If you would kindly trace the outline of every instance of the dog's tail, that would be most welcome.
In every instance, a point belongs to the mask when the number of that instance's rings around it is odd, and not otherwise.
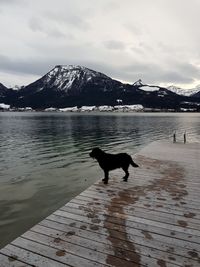
[[[132,159],[131,157],[130,163],[132,166],[136,168],[140,166],[139,165],[135,163]]]

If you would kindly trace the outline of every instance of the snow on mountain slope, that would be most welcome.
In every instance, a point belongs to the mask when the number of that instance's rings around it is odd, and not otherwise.
[[[155,86],[142,85],[140,88],[141,90],[150,92],[157,91],[160,89],[159,87]]]
[[[16,85],[12,87],[9,87],[13,90],[18,91],[24,87],[25,86],[20,86]]]
[[[159,91],[161,89],[159,88],[161,87],[152,85],[144,84],[141,79],[140,79],[133,83],[133,87],[134,86],[140,87],[138,88],[140,89],[147,92]]]
[[[200,90],[200,85],[199,85],[192,89],[183,89],[172,85],[168,87],[167,88],[167,89],[179,95],[187,96],[191,96],[199,92]]]
[[[51,87],[55,87],[59,90],[67,92],[72,86],[74,83],[78,87],[80,87],[83,83],[87,83],[91,81],[95,78],[99,77],[103,78],[110,79],[110,78],[103,74],[89,69],[85,67],[72,65],[57,65],[57,66],[45,75],[42,79],[43,79],[43,83],[44,85],[49,84],[47,85]],[[43,88],[42,87],[38,90],[42,90]]]
[[[170,86],[165,88],[165,89],[170,91],[176,94],[184,96],[192,96],[197,93],[200,92],[200,85],[199,85],[192,89],[184,89],[177,87],[173,85]],[[148,92],[160,91],[161,87],[157,86],[155,86],[147,85],[143,84],[141,80],[137,80],[133,85],[137,86],[142,90]],[[164,90],[163,86],[162,89]]]

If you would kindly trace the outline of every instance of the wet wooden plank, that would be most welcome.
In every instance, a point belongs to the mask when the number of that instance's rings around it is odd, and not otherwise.
[[[183,217],[187,218],[187,227],[195,229],[200,230],[200,220],[195,218],[196,214],[191,212],[185,213],[182,215],[178,215],[170,213],[167,213],[159,211],[148,209],[139,209],[135,207],[134,208],[125,210],[124,208],[124,212],[122,216],[124,217],[124,214],[130,217],[135,217],[133,216],[154,220],[152,221],[164,222],[169,224],[178,225],[178,221],[183,219]],[[61,210],[70,212],[70,210],[75,211],[77,210],[78,213],[81,213],[80,209],[81,210],[87,209],[90,204],[91,206],[91,203],[87,204],[87,203],[80,202],[78,203],[70,203],[66,206],[61,208]],[[119,217],[120,215],[120,207],[112,207],[113,215]],[[106,210],[107,205],[94,205],[95,209],[99,209]],[[99,213],[105,214],[104,212],[99,211]]]
[[[124,254],[128,255],[133,252],[126,250],[122,251],[121,246],[117,248],[118,253],[116,256],[114,253],[112,247],[109,242],[105,243],[100,242],[99,239],[95,239],[95,235],[91,236],[83,237],[76,235],[76,231],[70,231],[66,233],[57,229],[55,231],[54,229],[40,226],[36,226],[31,230],[33,231],[32,238],[36,238],[34,233],[39,233],[47,236],[45,240],[50,240],[46,242],[52,242],[52,240],[56,240],[56,243],[63,244],[63,243],[73,251],[73,247],[78,246],[94,250],[91,257],[93,257],[96,261],[100,256],[100,260],[105,264],[105,256],[109,254],[109,255],[114,257],[119,264],[126,264],[126,262],[123,262]],[[162,257],[170,258],[170,254],[165,251],[162,251],[144,246],[140,245],[140,250],[143,255],[143,259],[142,264],[150,266],[155,266],[156,260]],[[182,266],[183,266],[185,262],[189,262],[195,266],[196,262],[193,260],[191,260],[182,255],[183,256],[176,256],[176,264]],[[169,263],[174,264],[174,261],[169,259]],[[80,249],[76,252],[80,254]],[[151,253],[152,258],[148,258]],[[87,238],[90,237],[90,239]],[[41,240],[41,238],[38,239]]]
[[[49,232],[53,233],[53,230],[48,231],[43,229],[42,234],[37,227],[36,231],[30,231],[24,234],[23,237],[49,246],[59,250],[64,250],[72,254],[77,256],[77,258],[80,257],[79,264],[83,264],[80,266],[112,266],[110,263],[106,263],[107,255],[109,254],[113,262],[118,262],[118,265],[123,266],[124,264],[131,267],[134,262],[129,261],[129,263],[122,257],[120,257],[120,249],[119,252],[119,256],[114,255],[114,253],[109,253],[109,251],[100,251],[99,247],[100,245],[97,246],[95,242],[91,240],[88,243],[88,239],[82,240],[80,238],[76,239],[76,237],[73,232],[65,234],[59,235],[59,231],[56,231],[52,237]],[[146,257],[144,265],[150,260]],[[133,252],[126,252],[129,253],[133,258]],[[87,260],[85,265],[84,264],[85,259],[89,259],[90,262]],[[69,241],[71,237],[71,242]],[[80,265],[75,265],[78,266]]]
[[[155,231],[151,232],[147,225],[144,225],[140,226],[140,224],[136,224],[136,228],[131,228],[127,235],[133,238],[146,236],[147,231],[151,237],[152,236],[154,240],[161,241],[163,242],[163,238],[165,239],[164,243],[171,244],[175,242],[176,242],[176,246],[184,247],[188,249],[196,247],[199,248],[199,237],[189,234],[181,234],[173,230],[169,232],[169,231],[164,230],[159,233],[158,230],[156,233]],[[124,228],[112,223],[108,223],[108,230],[104,228],[104,227],[97,224],[89,223],[82,220],[78,221],[78,220],[71,219],[64,217],[52,215],[47,221],[57,222],[61,224],[67,225],[76,224],[80,229],[84,228],[85,229],[103,234],[107,236],[116,237],[120,239],[125,240],[124,235]],[[193,244],[190,243],[195,243]]]
[[[52,259],[48,257],[45,254],[42,247],[38,246],[36,253],[34,246],[31,247],[31,243],[27,245],[29,246],[21,247],[17,246],[13,244],[10,244],[5,247],[1,250],[1,253],[2,253],[8,257],[15,258],[16,258],[20,261],[24,262],[25,264],[29,264],[32,266],[56,267],[62,267],[66,266],[69,267],[69,265],[66,265]],[[5,267],[8,266],[16,266],[18,267],[18,261],[12,261],[14,262],[8,264],[7,266],[5,263]],[[2,256],[0,253],[0,262],[2,258]],[[51,252],[51,250],[48,251]]]
[[[179,209],[175,207],[167,205],[166,203],[162,205],[157,204],[157,202],[152,202],[151,205],[148,201],[144,203],[144,201],[142,203],[138,202],[137,203],[132,210],[134,210],[138,212],[142,211],[145,212],[151,212],[160,213],[164,215],[171,215],[186,216],[187,218],[187,213],[188,213],[192,210],[190,209],[189,208],[187,212],[183,211],[183,209]],[[94,201],[92,197],[88,197],[78,196],[70,202],[70,206],[71,204],[86,205],[91,205],[92,202],[95,208],[100,208],[104,209],[107,207],[107,203],[106,199],[102,198],[101,199],[100,201]],[[191,215],[191,219],[198,220],[200,220],[200,210],[193,209],[194,213]],[[114,209],[118,210],[119,206],[116,202],[113,206],[113,210]],[[127,213],[130,209],[129,209],[125,207],[124,209]]]
[[[19,237],[12,242],[13,247],[9,249],[16,254],[16,253],[17,248],[21,248],[24,254],[27,250],[32,252],[36,255],[41,255],[43,256],[42,261],[38,262],[37,258],[33,260],[33,264],[36,266],[53,266],[51,267],[57,266],[61,267],[62,266],[80,266],[80,262],[82,267],[99,267],[103,265],[96,263],[98,262],[91,261],[84,258],[81,258],[73,254],[68,253],[64,248],[56,247],[56,248],[51,246],[45,245],[42,241],[41,239],[41,242],[36,242],[30,239],[26,239],[22,237]],[[27,256],[27,261],[32,260],[32,256],[29,256],[29,252]],[[3,251],[7,249],[7,247],[6,246],[3,250]]]
[[[98,231],[94,230],[83,224],[78,222],[67,225],[61,222],[52,221],[48,220],[44,220],[40,225],[54,230],[59,231],[62,233],[74,232],[74,237],[69,241],[73,242],[79,237],[88,239],[93,241],[88,242],[89,244],[95,241],[99,243],[103,243],[103,249],[107,249],[108,245],[110,248],[110,241],[105,237],[108,237],[108,234],[103,227],[98,229]],[[143,232],[139,231],[134,231],[131,236],[130,234],[128,239],[134,238],[134,241],[140,249],[141,253],[147,256],[155,252],[154,257],[157,258],[161,253],[166,256],[166,252],[170,252],[172,249],[170,245],[174,243],[173,238],[169,238],[168,242],[163,243],[163,236],[159,236],[155,234],[147,234],[144,230]],[[181,257],[182,263],[184,259],[187,255],[188,250],[185,246],[179,247],[181,246],[177,246],[173,249],[173,253]],[[125,243],[122,233],[121,237],[118,231],[113,230],[111,238],[114,239],[120,239],[121,243],[116,247],[120,249]],[[53,231],[49,230],[52,235]],[[37,229],[32,229],[38,231],[38,227]],[[159,237],[156,239],[156,235]],[[112,243],[117,243],[116,241]]]
[[[0,266],[2,267],[6,266],[15,267],[28,267],[33,265],[30,265],[21,261],[20,261],[15,257],[17,256],[10,257],[12,256],[7,256],[0,253]]]
[[[124,172],[118,171],[112,171],[108,186],[99,181],[93,185],[18,238],[12,242],[0,251],[0,261],[5,267],[10,266],[16,267],[29,266],[53,266],[57,267],[66,266],[124,266],[165,266],[169,267],[176,266],[200,266],[200,181],[199,177],[200,149],[200,144],[174,144],[166,142],[154,142],[135,155],[135,160],[141,168],[130,169],[130,179],[127,184],[121,181]]]
[[[65,212],[59,210],[59,211],[55,212],[54,214],[58,216],[60,218],[66,218],[66,219],[70,218],[74,220],[75,221],[79,221],[99,227],[99,226],[104,227],[105,222],[107,227],[106,229],[109,231],[113,230],[113,229],[123,233],[125,233],[128,231],[134,231],[134,229],[138,229],[141,231],[146,231],[150,233],[158,233],[158,234],[163,236],[163,238],[169,236],[173,236],[175,235],[177,239],[177,243],[181,244],[179,245],[185,244],[184,239],[185,241],[189,239],[196,241],[194,243],[199,243],[200,233],[199,231],[196,231],[192,229],[186,229],[182,227],[176,227],[176,228],[170,225],[166,224],[159,224],[155,225],[155,222],[154,222],[150,220],[146,220],[139,218],[135,217],[135,221],[130,222],[126,222],[126,225],[120,221],[120,223],[116,223],[118,219],[110,217],[105,220],[99,216],[99,221],[97,222],[86,216],[83,216],[75,214]],[[194,244],[190,246],[192,247],[196,245]],[[188,245],[190,245],[190,242],[188,242]],[[197,245],[197,247],[199,247],[199,245]]]

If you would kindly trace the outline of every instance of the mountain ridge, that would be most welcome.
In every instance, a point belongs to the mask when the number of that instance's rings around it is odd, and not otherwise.
[[[22,86],[19,90],[14,90],[7,88],[2,84],[0,84],[0,103],[4,100],[5,104],[9,104],[16,107],[32,107],[37,109],[41,109],[51,107],[63,107],[90,105],[116,105],[116,101],[120,99],[121,103],[129,105],[136,104],[141,104],[147,107],[160,108],[170,108],[177,109],[181,107],[182,103],[198,101],[195,97],[186,96],[181,94],[177,94],[173,88],[169,88],[153,85],[144,84],[141,79],[132,84],[126,84],[114,79],[113,79],[102,73],[83,66],[75,65],[57,65],[40,78],[26,86]],[[199,97],[197,91],[197,98]]]

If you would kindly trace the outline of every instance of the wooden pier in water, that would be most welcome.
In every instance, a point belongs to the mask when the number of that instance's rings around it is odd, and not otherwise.
[[[180,267],[200,266],[200,144],[190,144],[162,142],[154,142],[146,147],[133,158],[141,167],[134,169],[130,167],[130,177],[127,183],[122,181],[123,172],[118,170],[110,173],[111,178],[108,185],[104,185],[100,180],[72,200],[6,246],[0,250],[0,267],[5,267],[9,266],[18,267],[30,266],[57,267],[71,266],[76,267],[97,267],[104,266],[129,267],[139,266]]]

